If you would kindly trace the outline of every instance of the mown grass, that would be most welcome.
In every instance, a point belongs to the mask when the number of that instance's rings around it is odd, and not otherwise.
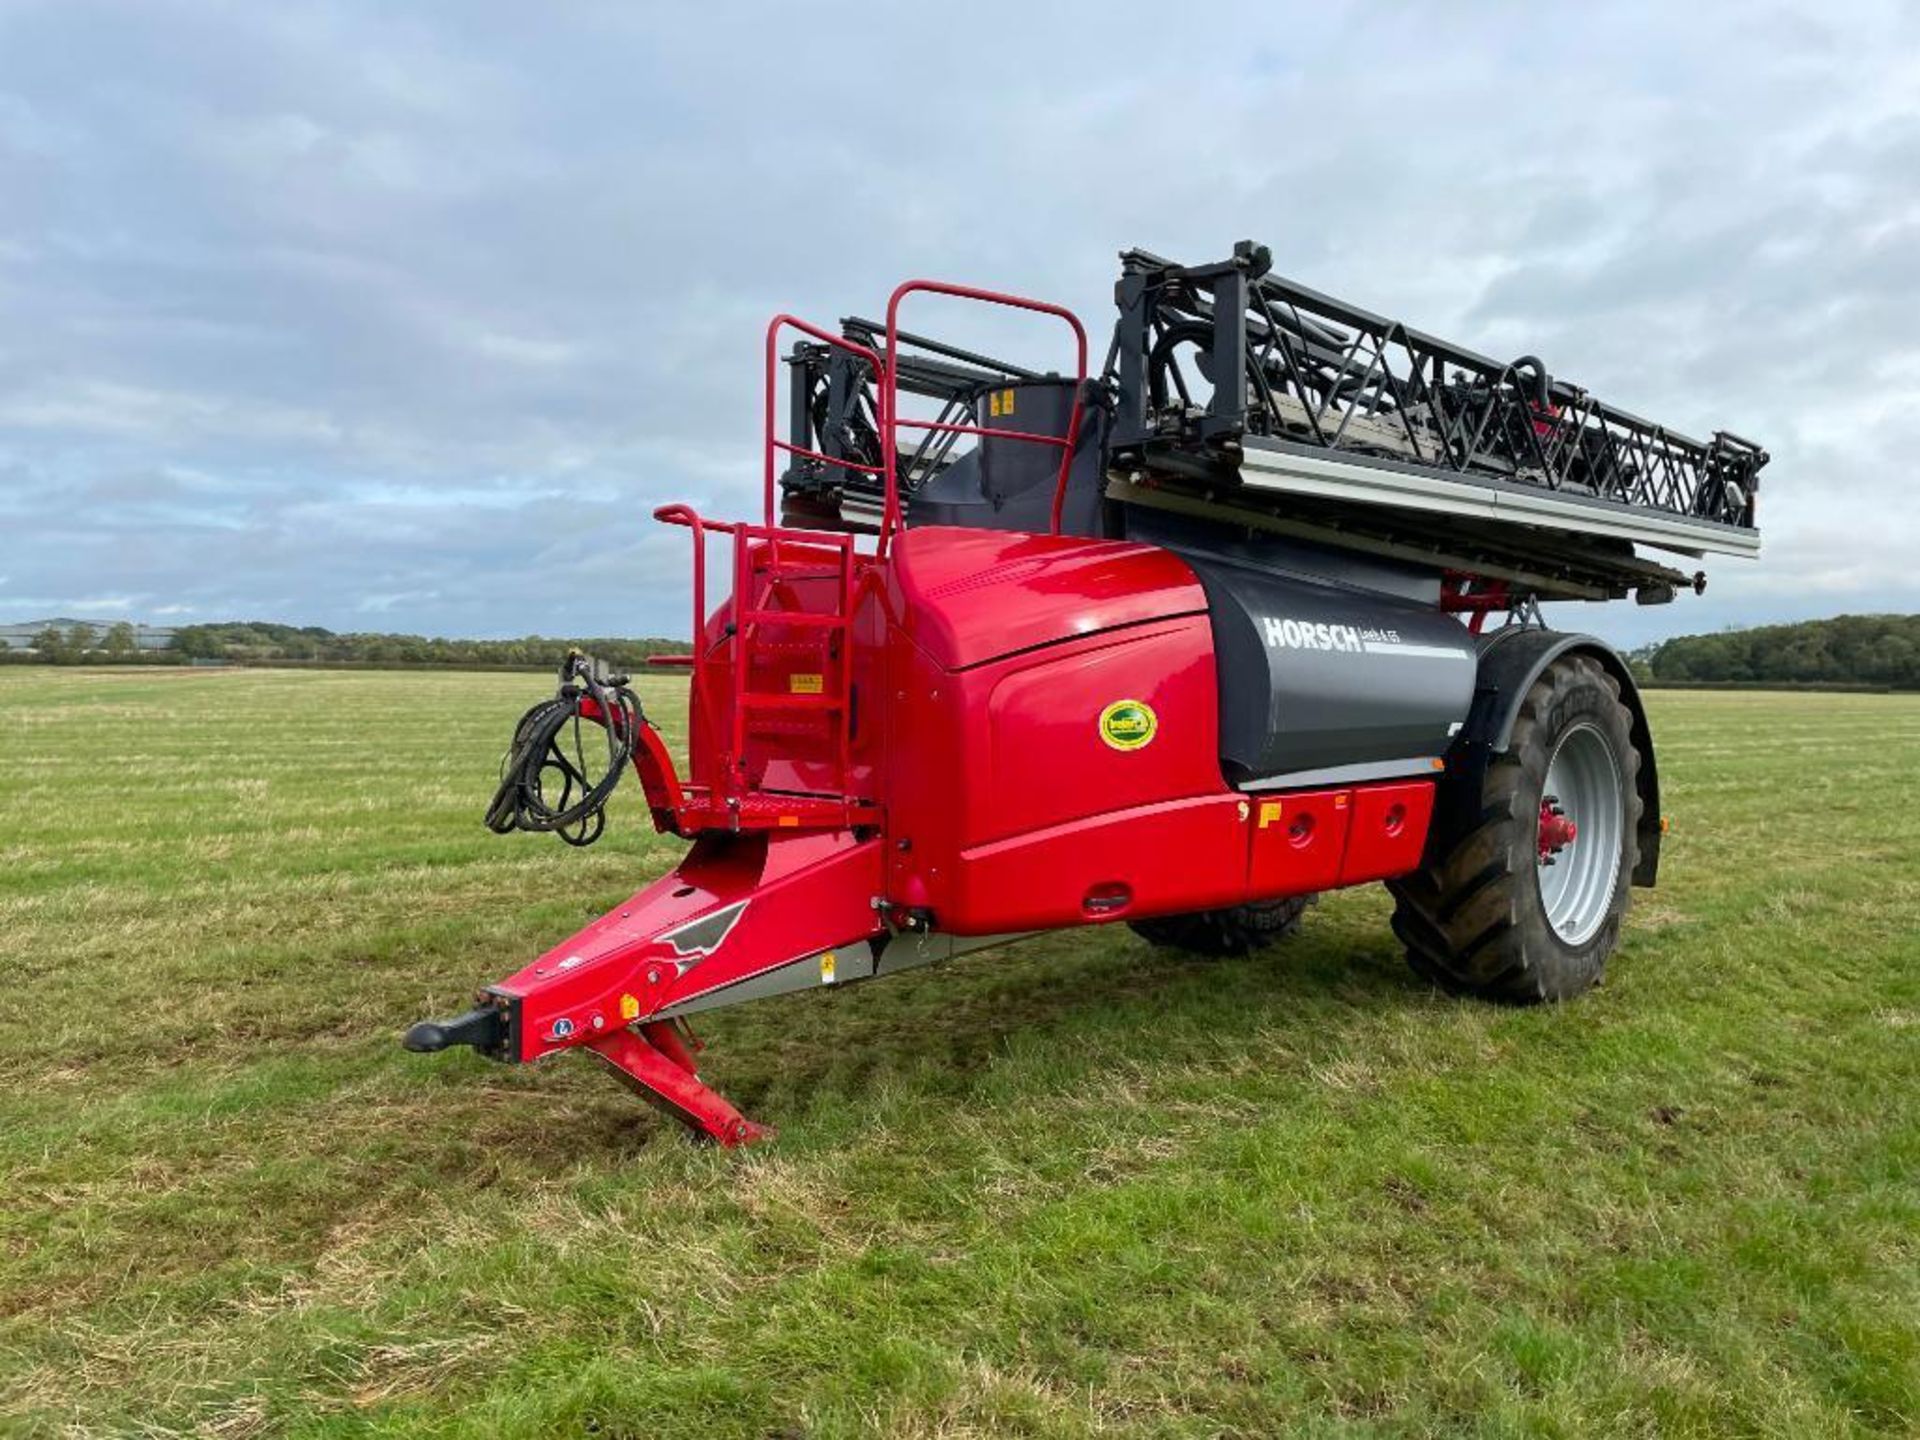
[[[721,1014],[707,1024],[710,1076],[782,1137],[744,1156],[695,1149],[584,1061],[513,1070],[461,1054],[409,1057],[394,1042],[408,1020],[447,1009],[673,863],[627,796],[598,848],[488,835],[478,823],[500,744],[541,681],[515,675],[0,672],[0,1428],[18,1434],[796,1436],[1913,1434],[1920,1396],[1920,699],[1660,694],[1655,719],[1674,830],[1661,889],[1639,897],[1628,943],[1601,992],[1561,1010],[1512,1011],[1439,998],[1411,980],[1389,939],[1379,890],[1329,897],[1282,953],[1221,965],[1181,960],[1112,929],[1063,934],[896,980]]]

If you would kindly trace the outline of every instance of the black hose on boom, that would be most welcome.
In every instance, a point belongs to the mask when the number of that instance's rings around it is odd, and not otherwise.
[[[632,757],[643,714],[625,675],[602,676],[596,663],[578,651],[571,651],[560,667],[557,695],[530,708],[518,722],[510,749],[502,761],[500,785],[485,817],[489,828],[500,835],[516,830],[556,833],[569,845],[586,846],[598,839],[605,826],[605,807]],[[604,774],[590,781],[581,722],[603,725],[608,755]],[[582,712],[590,699],[598,712],[591,717]]]

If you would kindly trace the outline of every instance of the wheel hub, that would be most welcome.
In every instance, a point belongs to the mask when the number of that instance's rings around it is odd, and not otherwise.
[[[1560,736],[1550,757],[1539,811],[1537,881],[1548,924],[1564,944],[1584,945],[1600,930],[1613,905],[1625,833],[1626,817],[1619,762],[1606,735],[1591,723],[1581,722]]]
[[[1554,858],[1577,838],[1578,828],[1562,807],[1557,797],[1549,795],[1543,798],[1540,811],[1538,848],[1541,865],[1554,864]]]

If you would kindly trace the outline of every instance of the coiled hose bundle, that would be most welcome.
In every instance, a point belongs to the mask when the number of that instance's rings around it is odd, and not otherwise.
[[[569,845],[587,846],[604,831],[606,805],[632,757],[644,714],[624,675],[602,677],[595,662],[575,650],[561,665],[557,695],[530,708],[518,722],[509,751],[502,761],[500,785],[486,814],[487,827],[500,835],[516,830],[556,834]],[[603,726],[607,751],[605,772],[591,780],[582,722]]]

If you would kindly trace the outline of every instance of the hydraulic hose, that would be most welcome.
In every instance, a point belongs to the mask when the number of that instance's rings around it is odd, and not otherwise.
[[[604,831],[606,805],[632,757],[643,714],[626,676],[601,676],[593,660],[575,651],[562,663],[557,695],[530,708],[519,720],[509,749],[502,762],[500,784],[486,815],[487,827],[501,835],[516,830],[556,834],[569,845],[586,846]],[[582,721],[603,726],[607,751],[606,770],[596,781],[589,778]],[[595,713],[585,713],[590,700]]]

